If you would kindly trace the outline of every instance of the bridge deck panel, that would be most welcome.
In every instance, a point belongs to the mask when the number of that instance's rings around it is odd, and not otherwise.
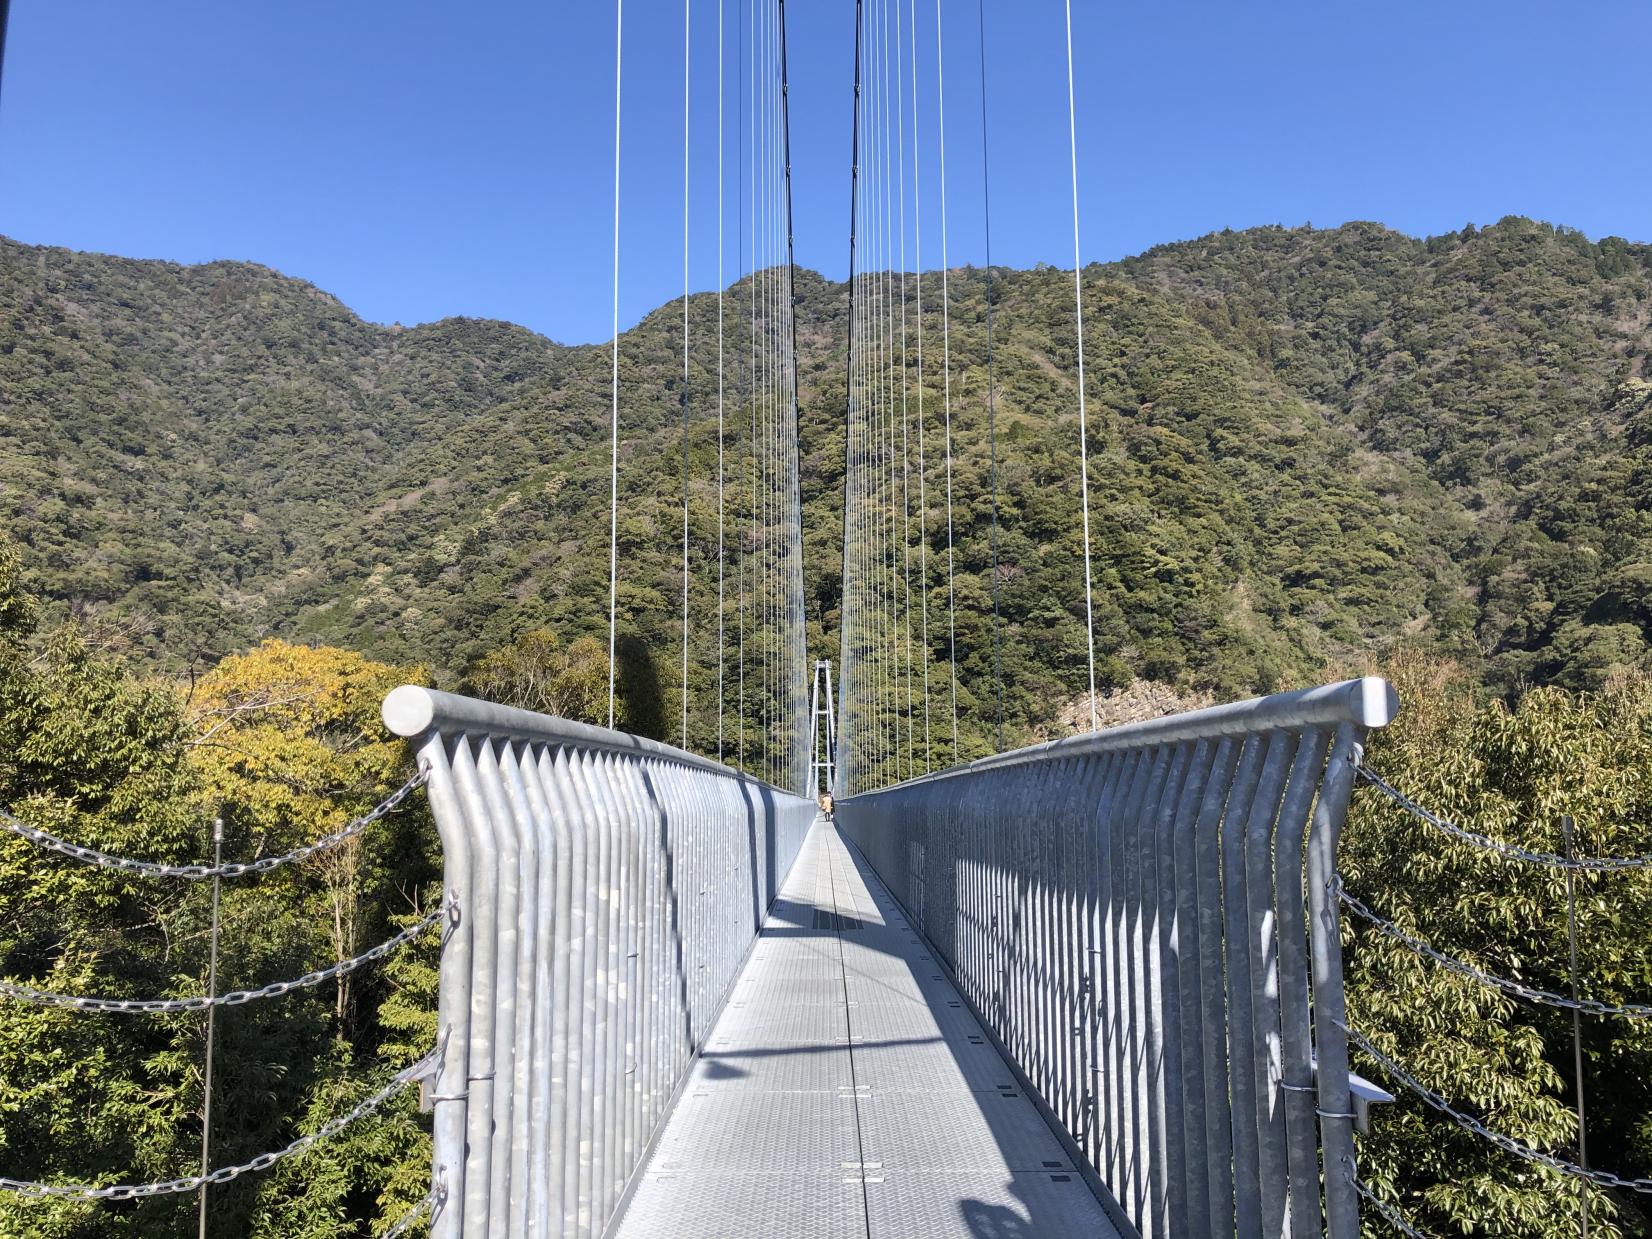
[[[1017,1235],[1106,1237],[1117,1234],[1064,1149],[894,901],[828,822],[817,821],[699,1062],[663,1131],[616,1233],[623,1239],[720,1239],[740,1235],[884,1238]]]

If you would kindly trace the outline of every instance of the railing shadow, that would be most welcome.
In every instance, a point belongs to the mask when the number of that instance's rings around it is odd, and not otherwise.
[[[880,1046],[940,1044],[948,1050],[962,1080],[970,1076],[965,1057],[975,1045],[990,1045],[1004,1065],[1004,1077],[1014,1081],[1013,1086],[950,1089],[954,1096],[966,1097],[995,1142],[1004,1165],[997,1173],[964,1168],[961,1174],[1003,1175],[997,1191],[956,1197],[958,1229],[930,1233],[967,1235],[974,1239],[1037,1239],[1096,1234],[1094,1215],[1107,1215],[1105,1203],[1096,1198],[1090,1211],[1091,1186],[1048,1118],[1038,1107],[1010,1059],[1004,1055],[939,961],[945,958],[920,936],[921,945],[904,949],[902,938],[922,935],[922,931],[851,841],[840,834],[846,854],[883,916],[878,923],[855,918],[855,928],[845,930],[845,940],[904,961],[915,990],[940,1032],[936,1037],[853,1040],[852,1049],[872,1049]],[[1037,1122],[1048,1129],[1052,1147],[1060,1147],[1059,1162],[1041,1158],[1039,1166],[1017,1166],[1027,1159],[1027,1110],[1018,1114],[997,1102],[1021,1093]],[[861,972],[856,981],[896,991],[895,985]],[[1077,1210],[1073,1198],[1059,1199],[1068,1189],[1085,1194]],[[1090,1214],[1090,1222],[1078,1222],[1079,1214]],[[1038,1191],[1047,1183],[1055,1192]]]

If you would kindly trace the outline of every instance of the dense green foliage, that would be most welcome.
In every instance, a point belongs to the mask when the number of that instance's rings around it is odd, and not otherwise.
[[[1652,386],[1652,249],[1514,219],[1421,242],[1373,226],[1224,233],[1085,272],[1100,665],[1108,685],[1140,676],[1235,694],[1311,675],[1327,659],[1408,643],[1475,660],[1502,691],[1530,681],[1593,687],[1615,666],[1646,665],[1652,628]],[[207,661],[269,633],[331,642],[394,661],[427,661],[442,682],[528,630],[548,626],[568,641],[605,632],[607,348],[563,348],[503,324],[458,319],[409,330],[368,326],[312,287],[242,263],[186,268],[5,244],[0,253],[0,514],[25,549],[28,576],[56,608],[120,630],[164,667]],[[1000,450],[1000,589],[1009,738],[1023,738],[1084,684],[1071,287],[1057,271],[994,272]],[[621,615],[632,674],[675,719],[680,469],[675,436],[683,396],[678,312],[670,308],[621,336]],[[967,751],[985,749],[992,719],[984,272],[965,269],[950,280],[961,701]],[[809,612],[816,653],[834,655],[839,559],[846,290],[803,272],[798,306]],[[715,733],[716,300],[702,294],[691,307],[693,725],[702,741]],[[925,468],[931,614],[945,607],[939,277],[923,278]],[[731,314],[724,365],[729,546],[750,523],[740,477],[747,421],[746,323]],[[916,470],[918,283],[908,280],[911,467]],[[726,631],[737,631],[734,556],[729,557]],[[934,623],[929,654],[945,677],[945,625]]]
[[[189,700],[171,686],[138,679],[69,626],[31,638],[9,548],[0,545],[0,800],[33,824],[83,843],[176,864],[211,859],[211,819],[223,815],[226,860],[282,853],[373,804],[406,776],[403,746],[385,742],[375,719],[382,693],[410,673],[347,653],[270,644],[212,671]],[[8,1176],[56,1181],[141,1182],[193,1173],[200,1163],[203,1016],[88,1014],[8,1002],[0,1027],[0,1152]],[[218,1012],[212,1163],[235,1164],[321,1126],[431,1045],[435,934],[414,949],[346,980]],[[114,997],[184,997],[204,990],[211,884],[133,877],[46,858],[29,842],[0,833],[0,972],[46,990]],[[296,976],[388,938],[432,889],[435,835],[418,801],[344,847],[262,877],[224,883],[220,987],[246,988]],[[211,1234],[307,1239],[360,1234],[358,1218],[393,1219],[424,1193],[430,1147],[408,1095],[315,1155],[210,1191]],[[194,1231],[195,1194],[119,1204],[31,1201],[0,1193],[0,1234],[79,1239],[125,1234],[163,1239]]]
[[[0,243],[0,522],[22,554],[0,549],[0,801],[58,833],[130,853],[199,861],[212,815],[225,815],[233,857],[282,849],[371,803],[399,781],[405,759],[376,726],[376,698],[405,676],[600,720],[606,711],[608,348],[559,346],[506,324],[457,319],[407,330],[371,326],[313,287],[243,263],[181,267]],[[1652,588],[1652,248],[1512,219],[1420,242],[1372,225],[1224,233],[1084,271],[1098,649],[1101,683],[1233,696],[1290,685],[1367,657],[1397,668],[1406,710],[1372,760],[1431,804],[1497,836],[1552,847],[1559,814],[1575,815],[1585,851],[1651,851]],[[926,548],[934,761],[950,760],[942,426],[952,424],[961,755],[987,752],[997,724],[991,612],[998,601],[1008,743],[1070,727],[1085,671],[1071,272],[993,272],[999,573],[991,573],[984,271],[950,273],[951,409],[944,408],[938,274],[906,282],[912,495],[922,426],[926,504],[913,510],[913,566]],[[9,1175],[159,1177],[188,1171],[198,1150],[200,1023],[16,1011],[0,1024],[0,1152]],[[434,978],[427,950],[355,981],[225,1013],[219,1162],[277,1145],[332,1116],[430,1043]],[[1508,1132],[1564,1153],[1570,1145],[1569,1020],[1508,1002],[1415,961],[1351,924],[1351,1016],[1429,1082]],[[676,737],[682,379],[679,310],[669,307],[621,336],[620,723]],[[127,994],[195,992],[203,979],[205,895],[48,863],[13,839],[0,842],[0,971],[51,988]],[[1556,883],[1439,843],[1362,791],[1344,845],[1350,887],[1418,934],[1491,970],[1561,989],[1565,923]],[[293,975],[386,936],[431,889],[434,841],[421,810],[386,822],[372,845],[226,894],[226,984]],[[1560,1187],[1404,1103],[1381,1113],[1361,1152],[1370,1179],[1438,1233],[1569,1234]],[[425,1137],[405,1104],[352,1134],[333,1158],[301,1162],[213,1195],[221,1232],[299,1239],[367,1233],[420,1194]],[[805,558],[811,652],[835,659],[841,565],[846,289],[801,272],[798,293]],[[690,302],[692,743],[709,752],[716,732],[716,297]],[[1652,1047],[1637,1024],[1586,1023],[1596,1160],[1624,1173],[1652,1172]],[[740,712],[735,661],[751,535],[745,319],[733,314],[726,343],[727,751],[752,738],[762,678],[753,674]],[[1646,883],[1622,874],[1584,884],[1585,988],[1608,1000],[1652,996]],[[0,1203],[0,1232],[68,1236],[181,1234],[188,1200],[99,1209]],[[1596,1222],[1647,1234],[1635,1201],[1599,1198]]]
[[[1652,678],[1624,677],[1589,695],[1545,687],[1529,692],[1513,707],[1480,698],[1462,669],[1405,659],[1390,670],[1407,704],[1403,721],[1375,740],[1371,760],[1391,779],[1451,819],[1494,838],[1539,851],[1563,853],[1562,816],[1575,818],[1577,855],[1634,856],[1648,852],[1652,819]],[[1423,959],[1351,915],[1344,926],[1353,948],[1347,979],[1350,1019],[1383,1050],[1456,1105],[1482,1118],[1492,1129],[1573,1161],[1578,1159],[1573,1079],[1573,1033],[1570,1013],[1512,998]],[[1484,971],[1563,995],[1569,985],[1566,886],[1563,872],[1508,860],[1444,837],[1367,788],[1356,794],[1339,861],[1350,890],[1411,934]],[[1398,1104],[1380,1107],[1361,1149],[1362,1173],[1429,1233],[1505,1236],[1527,1239],[1576,1233],[1577,1181],[1517,1159],[1442,1120],[1355,1054],[1355,1065],[1401,1094]],[[1646,1020],[1586,1015],[1582,1021],[1590,1162],[1627,1177],[1652,1176],[1652,1031]],[[1580,993],[1607,1003],[1646,1002],[1652,988],[1652,871],[1580,875],[1577,886]],[[1590,1191],[1592,1231],[1644,1235],[1652,1228],[1644,1197]]]

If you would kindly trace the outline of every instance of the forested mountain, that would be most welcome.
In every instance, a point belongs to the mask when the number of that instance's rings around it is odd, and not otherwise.
[[[1401,643],[1477,657],[1499,689],[1545,679],[1584,687],[1618,664],[1646,664],[1652,624],[1652,384],[1652,248],[1514,219],[1421,242],[1372,225],[1225,232],[1084,273],[1101,672],[1109,685],[1140,676],[1234,693],[1269,688],[1341,659]],[[426,660],[447,678],[530,627],[549,625],[570,638],[603,627],[608,348],[560,346],[503,323],[455,319],[411,329],[368,325],[316,288],[245,263],[185,267],[8,244],[0,252],[0,509],[38,590],[174,670],[274,634],[332,642],[396,661]],[[1000,587],[1008,720],[1015,735],[1042,723],[1083,684],[1071,278],[1049,269],[992,273],[1000,457]],[[653,314],[621,337],[622,609],[640,648],[674,648],[682,356],[678,307]],[[970,748],[985,744],[980,716],[991,693],[984,271],[964,268],[950,279],[960,664]],[[800,273],[798,314],[811,634],[831,654],[838,579],[847,288]],[[691,300],[689,404],[693,430],[695,717],[710,732],[715,592],[716,297]],[[923,278],[923,386],[932,607],[944,606],[940,279]],[[747,321],[730,313],[725,353],[729,540],[740,527]],[[910,453],[916,471],[918,280],[908,279]]]
[[[226,860],[280,854],[382,800],[408,776],[411,758],[379,728],[377,703],[392,684],[419,678],[591,719],[606,702],[609,346],[563,347],[507,324],[457,319],[410,329],[369,325],[315,287],[245,263],[183,267],[0,243],[0,808],[77,842],[180,863],[204,860],[213,818],[224,820]],[[1469,828],[1542,850],[1570,814],[1585,854],[1645,854],[1652,806],[1652,249],[1515,219],[1419,242],[1373,225],[1222,233],[1083,272],[1099,673],[1119,693],[1103,716],[1264,690],[1364,663],[1396,679],[1406,706],[1370,757],[1389,778]],[[992,602],[999,595],[1007,743],[1073,727],[1085,675],[1072,273],[965,269],[949,273],[950,372],[943,369],[940,275],[907,279],[909,454],[917,567],[924,538],[937,719],[947,667],[943,435],[952,428],[963,756],[996,741]],[[187,1173],[200,1153],[202,1022],[188,1013],[148,1019],[18,1005],[0,1021],[0,1170],[29,1179],[125,1183]],[[433,935],[346,980],[224,1010],[217,1025],[213,1162],[232,1163],[314,1131],[417,1058],[434,1038],[435,939]],[[1378,1044],[1500,1132],[1576,1158],[1570,1019],[1436,966],[1350,916],[1348,1011]],[[211,889],[80,867],[0,831],[0,974],[52,992],[185,997],[205,985]],[[1446,840],[1365,789],[1355,799],[1339,862],[1353,892],[1441,951],[1551,992],[1568,985],[1564,882]],[[621,336],[620,585],[623,724],[658,735],[676,716],[683,381],[680,306],[670,305]],[[222,983],[250,987],[331,964],[440,908],[440,848],[420,796],[346,847],[224,891]],[[1430,1233],[1553,1239],[1574,1232],[1575,1183],[1493,1148],[1403,1095],[1360,1141],[1361,1174]],[[212,1233],[311,1239],[383,1234],[429,1186],[426,1126],[405,1094],[316,1153],[210,1190]],[[816,653],[834,657],[840,583],[847,288],[800,272],[798,338],[809,630]],[[709,752],[716,730],[717,296],[690,300],[692,744]],[[1652,1038],[1640,1020],[1586,1019],[1590,1155],[1626,1176],[1652,1175]],[[1578,946],[1584,991],[1604,1003],[1647,1001],[1652,869],[1581,876]],[[749,278],[732,287],[724,358],[728,630],[739,632],[742,556],[749,548]],[[2,1196],[0,1235],[168,1237],[194,1231],[193,1195],[99,1204]],[[1652,1235],[1642,1196],[1590,1190],[1591,1225],[1604,1236]],[[989,294],[997,419],[999,572],[993,581],[987,412]],[[936,726],[933,759],[947,761],[950,726]]]

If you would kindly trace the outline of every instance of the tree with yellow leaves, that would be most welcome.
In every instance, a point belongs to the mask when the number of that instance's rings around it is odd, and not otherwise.
[[[190,703],[189,718],[195,733],[191,742],[205,787],[225,805],[227,831],[249,842],[244,859],[287,851],[336,828],[341,821],[371,809],[410,774],[405,744],[387,733],[379,719],[380,702],[395,685],[424,680],[424,669],[378,663],[352,651],[269,640],[245,654],[228,657],[202,679]],[[362,949],[364,929],[385,927],[387,916],[408,908],[363,907],[362,894],[373,874],[386,868],[383,838],[362,833],[301,863],[301,869],[319,878],[326,895],[325,917],[334,958],[352,957]],[[342,1035],[350,1020],[351,975],[336,981],[335,1014]]]

